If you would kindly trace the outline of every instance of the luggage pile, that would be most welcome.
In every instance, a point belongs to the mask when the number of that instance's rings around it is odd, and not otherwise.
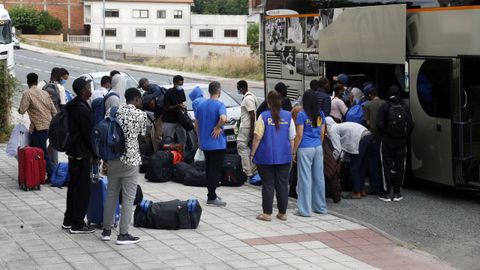
[[[153,147],[149,145],[148,141],[140,142],[140,149],[142,156],[142,165],[139,172],[145,174],[145,179],[151,182],[163,182],[174,181],[188,186],[203,187],[207,186],[205,163],[203,152],[199,149],[186,152],[183,152],[184,146],[179,144],[165,144],[161,146],[159,151],[153,153]],[[222,176],[219,180],[219,184],[225,186],[241,186],[246,182],[247,178],[243,171],[240,155],[234,154],[226,154],[222,169]]]

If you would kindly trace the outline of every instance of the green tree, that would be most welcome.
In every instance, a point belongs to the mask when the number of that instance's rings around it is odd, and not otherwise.
[[[252,23],[248,25],[247,36],[247,42],[251,49],[254,53],[258,53],[259,51],[259,24],[257,23]]]
[[[197,14],[211,14],[232,15],[248,15],[248,0],[194,0],[194,6],[192,9],[193,12]]]
[[[53,17],[46,11],[38,11],[31,7],[25,7],[15,6],[9,10],[9,11],[13,24],[17,29],[21,29],[23,33],[44,33],[50,31],[59,31],[62,29],[62,25],[61,21],[57,18]]]

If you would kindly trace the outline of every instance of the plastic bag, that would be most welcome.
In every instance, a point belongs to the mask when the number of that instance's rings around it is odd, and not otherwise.
[[[28,145],[30,142],[30,137],[29,130],[22,124],[17,124],[14,128],[12,132],[6,148],[6,153],[7,151],[8,156],[17,158],[18,147],[22,147]]]
[[[194,162],[204,162],[205,160],[204,152],[199,148],[198,148],[195,155],[194,160]]]

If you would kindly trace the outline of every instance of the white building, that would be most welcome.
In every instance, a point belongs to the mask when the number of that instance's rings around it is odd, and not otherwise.
[[[205,56],[211,53],[225,54],[230,52],[237,53],[249,53],[247,42],[247,16],[205,15],[193,15],[190,10],[193,0],[114,0],[107,1],[105,10],[106,24],[105,30],[106,38],[106,47],[110,50],[120,50],[127,53],[148,55],[181,57],[191,55]],[[84,4],[85,10],[84,14],[86,26],[90,28],[90,46],[101,49],[103,40],[102,35],[103,22],[102,11],[102,0],[86,0]]]

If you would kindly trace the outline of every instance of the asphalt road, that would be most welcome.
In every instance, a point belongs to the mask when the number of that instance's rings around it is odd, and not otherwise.
[[[16,64],[15,71],[17,79],[21,81],[26,88],[26,75],[31,72],[36,72],[39,76],[39,80],[49,80],[52,67],[64,67],[70,72],[70,77],[65,88],[70,89],[74,79],[86,73],[99,72],[117,70],[127,73],[137,80],[144,77],[154,81],[160,85],[166,85],[171,84],[173,77],[147,72],[141,72],[123,67],[120,65],[106,65],[96,64],[50,55],[22,49],[15,51],[15,60]],[[240,103],[243,96],[237,94],[236,87],[236,80],[221,80],[222,89],[228,93]],[[254,87],[250,87],[250,90],[261,99],[263,98],[263,88]],[[185,83],[207,83],[211,82],[192,78],[185,78]]]
[[[405,199],[399,203],[383,203],[373,196],[369,196],[361,200],[344,200],[339,204],[329,203],[330,210],[372,225],[405,242],[411,246],[435,255],[460,269],[480,269],[480,194],[475,194],[465,191],[459,191],[430,184],[421,183],[405,189],[403,193]],[[97,71],[109,71],[115,69],[128,73],[137,80],[142,77],[146,77],[160,84],[168,84],[170,78],[161,74],[145,73],[126,69],[110,65],[106,66],[68,59],[25,50],[16,50],[15,54],[16,64],[16,76],[23,84],[27,73],[32,72],[39,74],[40,79],[48,79],[51,69],[55,66],[64,67],[69,70],[71,76],[67,84],[67,89],[71,89],[71,84],[75,78],[85,73]],[[222,81],[223,89],[232,95],[238,102],[242,97],[236,94],[235,80]],[[258,96],[263,96],[263,88],[250,89]],[[205,81],[188,79],[187,82],[198,83],[209,83]]]

